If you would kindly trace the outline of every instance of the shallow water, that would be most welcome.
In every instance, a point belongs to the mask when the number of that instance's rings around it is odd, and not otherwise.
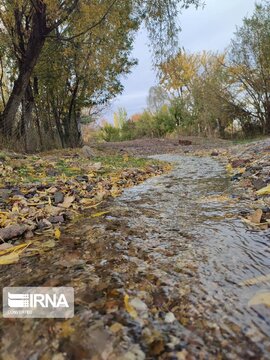
[[[170,173],[150,179],[138,186],[125,190],[122,196],[106,203],[101,210],[108,211],[108,215],[92,218],[90,213],[68,227],[61,235],[58,246],[43,256],[25,258],[19,263],[0,269],[0,276],[3,286],[73,286],[75,291],[75,317],[63,324],[56,319],[32,319],[12,321],[0,319],[1,340],[0,357],[4,359],[47,359],[146,360],[150,359],[171,360],[218,360],[225,359],[270,360],[270,310],[269,306],[270,276],[261,278],[270,274],[269,233],[250,231],[239,218],[239,212],[248,209],[249,202],[245,199],[245,192],[233,186],[222,163],[212,158],[174,155],[160,155],[155,158],[172,162],[175,166]],[[137,317],[133,318],[124,300],[127,296],[138,305]],[[266,293],[263,302],[260,293]],[[256,278],[248,283],[242,282]]]
[[[212,322],[221,330],[227,331],[237,337],[239,333],[244,334],[260,348],[266,358],[270,356],[270,308],[263,304],[250,306],[249,302],[257,293],[270,291],[270,281],[260,281],[253,285],[247,285],[241,284],[246,280],[270,274],[270,233],[250,231],[237,216],[241,210],[246,209],[245,201],[235,200],[234,189],[227,175],[223,165],[211,158],[195,157],[184,157],[176,155],[162,155],[155,158],[172,162],[175,169],[169,174],[149,180],[145,183],[126,191],[116,202],[119,208],[130,208],[130,212],[126,218],[130,228],[135,229],[145,229],[145,239],[133,238],[132,241],[137,243],[143,249],[150,253],[150,257],[155,259],[157,270],[161,264],[171,263],[172,273],[166,270],[168,282],[174,282],[181,281],[181,272],[189,272],[191,290],[189,296],[195,310],[208,321]],[[173,254],[168,258],[161,249],[171,250]],[[174,269],[178,263],[180,268],[178,280]]]

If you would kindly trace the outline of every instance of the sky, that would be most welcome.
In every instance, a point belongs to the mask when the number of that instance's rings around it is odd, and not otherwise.
[[[205,0],[205,7],[197,10],[193,7],[186,10],[179,16],[179,20],[182,30],[179,36],[179,45],[190,52],[196,52],[204,50],[222,51],[229,45],[237,26],[241,26],[243,17],[252,15],[255,5],[255,0]],[[147,107],[147,97],[150,87],[157,84],[156,74],[152,67],[151,56],[147,43],[147,36],[145,30],[140,30],[137,35],[132,56],[138,59],[138,65],[134,67],[132,72],[122,80],[125,89],[124,92],[115,99],[105,115],[108,120],[112,121],[114,112],[120,107],[124,107],[129,115],[141,112]]]

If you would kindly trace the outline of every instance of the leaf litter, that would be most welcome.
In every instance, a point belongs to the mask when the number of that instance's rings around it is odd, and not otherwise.
[[[109,213],[96,210],[105,200],[119,196],[125,187],[131,187],[144,181],[149,177],[159,175],[168,170],[170,166],[164,163],[148,159],[138,159],[123,155],[114,155],[98,156],[90,160],[84,156],[80,150],[68,150],[30,156],[7,153],[0,161],[0,239],[3,243],[10,242],[20,243],[24,239],[31,239],[38,235],[46,234],[51,236],[49,242],[43,244],[35,242],[35,249],[32,254],[39,254],[55,246],[54,240],[61,240],[61,228],[85,212],[94,218],[101,217]],[[14,249],[12,253],[0,255],[0,265],[8,264],[19,261],[20,253]],[[31,248],[32,244],[28,243],[27,247]],[[36,250],[38,245],[41,251]],[[27,251],[28,257],[31,252]]]

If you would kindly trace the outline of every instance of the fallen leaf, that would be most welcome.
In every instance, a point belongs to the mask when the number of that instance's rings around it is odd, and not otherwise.
[[[233,172],[233,168],[231,164],[228,164],[226,167],[226,169],[228,173],[232,173]]]
[[[242,218],[243,222],[244,222],[248,225],[255,228],[260,228],[262,230],[267,230],[269,226],[269,223],[268,222],[262,223],[254,223],[249,220],[245,218]]]
[[[124,297],[124,302],[126,311],[129,313],[132,318],[136,319],[138,315],[137,314],[136,310],[130,305],[129,300],[129,296],[126,294]]]
[[[54,234],[55,237],[58,241],[60,239],[61,233],[60,229],[58,228],[56,228]]]
[[[60,337],[66,338],[70,336],[74,333],[75,330],[70,320],[67,320],[67,321],[56,323],[55,328],[56,331]]]
[[[0,265],[7,265],[11,264],[16,263],[19,261],[19,253],[15,252],[12,252],[12,253],[5,255],[1,256],[0,259]]]
[[[257,285],[256,284],[264,282],[270,281],[270,274],[266,275],[264,275],[249,279],[246,280],[240,283],[240,286]]]
[[[0,256],[4,255],[11,252],[18,252],[20,249],[20,251],[29,246],[32,242],[27,242],[29,243],[25,243],[18,245],[9,247],[5,247],[7,248],[1,251],[0,252]]]
[[[75,196],[65,196],[63,203],[58,205],[58,206],[66,208],[69,208],[75,200]]]
[[[251,222],[255,224],[260,224],[263,213],[264,212],[260,209],[257,209],[254,213],[247,217],[247,219]]]
[[[55,247],[56,243],[53,239],[51,239],[47,241],[43,243],[42,242],[42,247],[45,248],[51,248]]]
[[[123,325],[119,323],[114,323],[110,328],[110,330],[114,333],[116,333],[122,330],[123,329]]]
[[[257,195],[266,195],[270,194],[270,184],[265,187],[257,191],[256,192]]]
[[[99,212],[91,215],[92,218],[100,217],[109,213],[109,211],[102,211],[104,212]]]
[[[263,292],[265,293],[259,292],[261,293],[257,293],[248,303],[249,306],[262,305],[266,305],[264,306],[270,307],[270,292]]]

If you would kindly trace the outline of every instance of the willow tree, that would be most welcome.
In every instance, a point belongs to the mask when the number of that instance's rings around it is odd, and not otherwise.
[[[93,32],[102,30],[112,12],[124,3],[128,6],[129,11],[124,14],[124,19],[135,21],[138,28],[142,23],[147,28],[156,59],[161,59],[168,50],[173,48],[178,28],[175,21],[180,11],[191,4],[198,5],[199,0],[128,0],[124,2],[120,0],[95,0],[91,1],[87,0],[0,0],[0,24],[1,40],[7,49],[6,53],[9,57],[9,71],[11,75],[9,79],[9,91],[1,117],[1,122],[0,126],[4,135],[10,138],[14,135],[14,130],[18,124],[18,113],[27,103],[31,102],[34,95],[29,86],[36,66],[48,41],[54,37],[59,42],[76,42],[78,47],[87,42]],[[111,43],[109,36],[103,40],[102,47],[106,42]],[[131,31],[124,26],[118,33]],[[119,23],[122,15],[121,11],[118,16]],[[59,46],[56,51],[61,51],[63,46]],[[89,40],[89,48],[93,45]],[[121,53],[121,44],[118,51]],[[93,46],[99,46],[96,42]]]

